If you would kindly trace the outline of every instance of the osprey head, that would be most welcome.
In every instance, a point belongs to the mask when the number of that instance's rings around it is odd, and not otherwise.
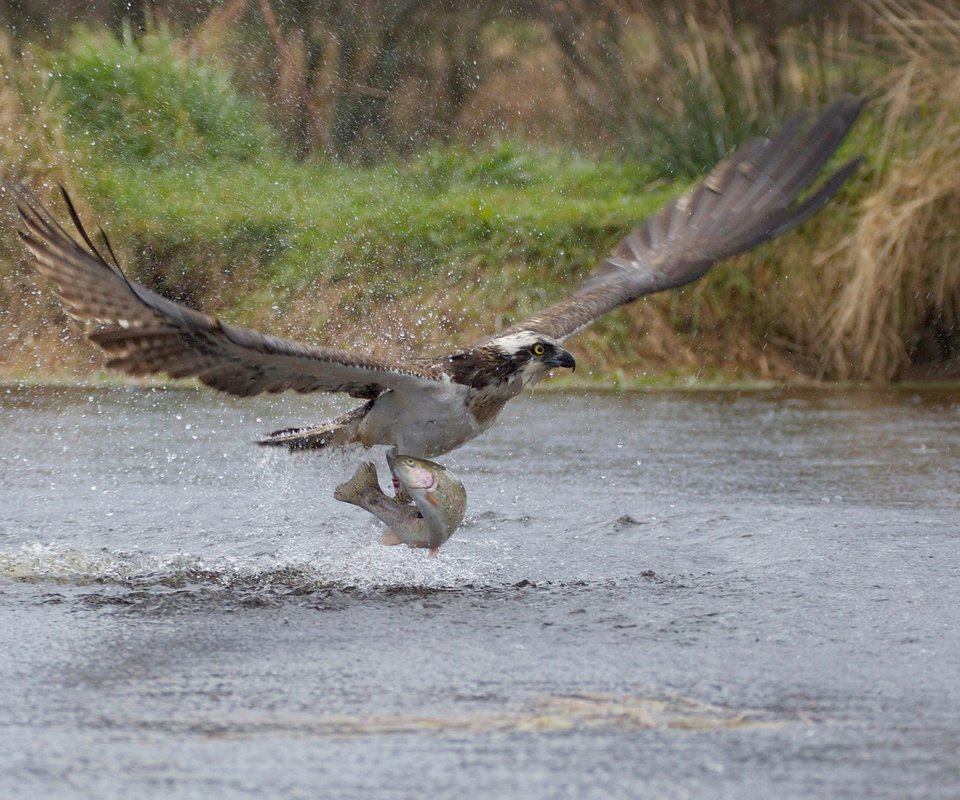
[[[572,354],[561,347],[556,340],[548,336],[529,331],[521,332],[495,338],[489,341],[489,347],[496,352],[503,366],[513,376],[519,377],[523,385],[538,381],[552,369],[561,367],[575,369],[576,363]]]

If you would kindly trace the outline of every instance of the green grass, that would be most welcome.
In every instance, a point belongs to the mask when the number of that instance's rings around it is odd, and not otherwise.
[[[229,73],[214,61],[194,58],[185,43],[162,29],[146,35],[141,43],[119,42],[103,32],[78,31],[60,52],[36,55],[31,63],[47,63],[51,76],[44,84],[35,70],[21,76],[21,104],[44,97],[57,124],[59,148],[46,156],[65,166],[50,176],[67,184],[89,229],[105,228],[126,272],[168,296],[242,324],[333,343],[371,344],[380,325],[421,332],[431,345],[474,336],[498,318],[504,325],[560,296],[596,263],[625,231],[682,187],[653,183],[646,165],[505,141],[491,141],[474,148],[442,146],[413,158],[366,166],[295,160],[277,145],[276,136],[263,124],[264,110],[232,88]],[[0,299],[10,303],[33,283],[22,252],[14,248],[10,280],[0,281]],[[5,315],[16,327],[38,325],[57,309],[46,292],[38,305]],[[607,325],[618,352],[629,348],[629,326],[617,315]],[[29,135],[32,118],[26,114],[12,121]],[[56,364],[63,344],[55,341],[45,359]],[[66,215],[54,193],[44,197],[62,218]],[[15,344],[21,335],[14,329],[6,339]]]
[[[220,292],[238,265],[249,264],[273,302],[286,302],[317,283],[359,284],[374,297],[384,291],[397,298],[421,292],[425,281],[458,281],[483,272],[493,287],[505,280],[505,266],[536,278],[517,284],[514,276],[501,290],[531,294],[531,301],[556,282],[569,282],[596,261],[626,228],[662,203],[669,190],[648,191],[645,172],[635,165],[590,160],[504,143],[487,152],[434,151],[408,164],[396,163],[367,168],[295,163],[283,159],[164,167],[99,164],[84,186],[119,252],[129,254],[134,273],[151,275],[165,289],[201,304]]]
[[[212,159],[247,160],[277,152],[277,137],[252,99],[241,96],[232,86],[229,71],[216,60],[189,57],[183,53],[184,45],[162,27],[143,37],[141,42],[119,41],[106,30],[91,30],[78,28],[63,50],[51,55],[51,68],[62,97],[67,133],[96,152],[109,154],[111,158],[157,166],[181,163],[206,163]]]
[[[84,163],[80,189],[98,211],[120,251],[127,253],[133,271],[163,291],[201,305],[224,292],[224,283],[241,271],[254,274],[255,297],[283,301],[319,283],[362,282],[367,297],[404,296],[421,291],[423,280],[463,278],[466,271],[490,271],[495,281],[501,265],[522,263],[541,277],[530,288],[534,294],[553,279],[566,279],[589,264],[628,226],[661,201],[663,192],[647,193],[650,172],[642,165],[583,158],[508,142],[492,143],[478,150],[440,148],[407,162],[397,161],[369,167],[297,162],[282,152],[253,100],[237,94],[226,69],[213,60],[189,57],[184,44],[162,28],[143,37],[142,43],[120,42],[105,32],[78,30],[63,50],[50,56],[75,158]]]

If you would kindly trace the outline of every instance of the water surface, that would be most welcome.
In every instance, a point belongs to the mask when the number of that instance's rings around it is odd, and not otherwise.
[[[345,407],[331,398],[287,397],[234,401],[207,390],[0,388],[0,797],[266,797],[411,798],[434,797],[958,797],[960,791],[960,394],[948,391],[541,394],[512,402],[495,430],[443,459],[466,484],[470,501],[464,525],[433,561],[419,551],[379,546],[379,522],[331,496],[363,454],[322,457],[259,448],[249,443],[263,431],[318,420]]]

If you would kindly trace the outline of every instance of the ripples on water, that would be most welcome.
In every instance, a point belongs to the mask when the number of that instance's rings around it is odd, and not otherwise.
[[[0,796],[275,796],[420,797],[430,793],[507,796],[652,796],[949,797],[960,794],[955,765],[960,746],[957,487],[960,483],[960,396],[952,392],[543,394],[513,402],[499,427],[444,460],[468,487],[467,520],[438,557],[378,545],[379,525],[363,512],[332,501],[333,487],[353,471],[360,452],[325,458],[264,450],[249,444],[258,433],[343,410],[328,398],[283,397],[239,402],[204,391],[8,388],[0,393],[0,706]]]

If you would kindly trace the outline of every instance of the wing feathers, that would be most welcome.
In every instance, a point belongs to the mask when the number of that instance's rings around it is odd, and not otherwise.
[[[617,244],[612,253],[581,284],[570,297],[498,334],[508,335],[529,329],[563,340],[614,308],[650,293],[684,285],[702,276],[713,264],[780,235],[802,223],[829,201],[860,164],[861,159],[853,159],[828,177],[815,192],[801,199],[841,144],[865,104],[864,98],[846,97],[833,104],[808,128],[805,114],[790,119],[772,139],[760,138],[749,141],[713,169],[700,184],[642,223]]]
[[[195,376],[205,384],[238,396],[286,390],[344,392],[363,397],[373,397],[386,390],[426,384],[433,385],[443,377],[439,369],[428,364],[391,363],[338,350],[314,347],[222,323],[215,318],[164,298],[126,277],[107,263],[83,228],[72,202],[63,191],[69,215],[77,228],[83,245],[74,240],[25,186],[17,185],[13,189],[25,230],[19,232],[40,273],[52,281],[67,312],[75,318],[103,323],[108,327],[91,333],[90,338],[108,354],[107,366],[135,375],[163,372],[174,378]],[[116,261],[108,240],[104,248]]]

